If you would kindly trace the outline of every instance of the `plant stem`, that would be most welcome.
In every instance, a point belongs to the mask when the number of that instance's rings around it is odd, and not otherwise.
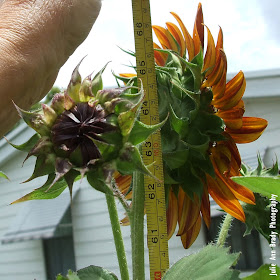
[[[133,280],[145,280],[145,274],[144,251],[144,204],[145,200],[144,179],[144,175],[138,172],[133,173],[133,193],[132,208],[129,214],[130,223],[131,227],[131,233],[132,255]]]
[[[226,239],[228,236],[229,229],[230,229],[233,218],[230,214],[227,214],[224,219],[220,230],[218,238],[216,244],[219,248],[220,247],[224,246]]]
[[[112,191],[112,193],[106,194],[106,198],[111,224],[114,240],[120,270],[121,278],[123,280],[129,280],[129,275],[126,256],[123,240],[120,226],[118,214],[114,196]]]

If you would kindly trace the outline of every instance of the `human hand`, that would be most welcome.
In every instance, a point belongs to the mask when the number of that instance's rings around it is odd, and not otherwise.
[[[18,119],[17,113],[12,103],[12,99],[20,108],[28,109],[35,103],[42,99],[51,88],[55,80],[60,68],[74,51],[83,41],[87,36],[99,13],[101,6],[101,0],[0,0],[0,137],[14,125]]]

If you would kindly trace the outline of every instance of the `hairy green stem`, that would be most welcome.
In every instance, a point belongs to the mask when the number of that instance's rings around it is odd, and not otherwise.
[[[115,201],[115,198],[112,191],[112,193],[106,194],[106,198],[111,224],[114,240],[120,270],[121,278],[123,280],[129,280],[129,275],[126,256],[123,240],[120,225],[117,209]]]
[[[145,274],[144,251],[144,205],[145,199],[144,180],[144,175],[138,172],[135,172],[133,176],[133,191],[132,208],[129,214],[130,223],[131,227],[131,233],[132,255],[133,280],[145,280]]]
[[[222,224],[217,240],[216,245],[219,247],[223,247],[225,243],[227,236],[228,238],[228,233],[231,226],[232,220],[233,222],[233,217],[229,214],[227,214],[224,219],[222,223]]]

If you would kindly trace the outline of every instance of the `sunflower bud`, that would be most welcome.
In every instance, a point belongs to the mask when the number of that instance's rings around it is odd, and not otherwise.
[[[129,87],[116,89],[99,89],[102,84],[101,75],[104,69],[97,73],[93,80],[89,76],[82,80],[78,70],[78,65],[73,72],[71,80],[65,92],[55,94],[49,105],[42,103],[42,110],[34,112],[26,112],[17,108],[20,115],[30,127],[36,130],[37,134],[26,143],[18,147],[22,150],[29,148],[29,152],[26,159],[33,155],[37,157],[35,169],[28,181],[40,176],[49,174],[47,191],[61,180],[65,180],[71,190],[74,179],[80,175],[87,176],[89,183],[98,190],[107,191],[113,172],[118,171],[124,174],[132,174],[135,170],[151,175],[149,171],[143,162],[138,149],[136,145],[140,144],[164,123],[153,126],[146,126],[137,120],[144,96],[142,87],[137,94],[134,88]],[[98,92],[94,92],[98,88]]]

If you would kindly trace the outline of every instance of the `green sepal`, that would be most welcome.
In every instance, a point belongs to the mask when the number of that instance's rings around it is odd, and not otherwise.
[[[108,194],[112,193],[112,192],[107,184],[106,184],[104,175],[103,170],[101,167],[99,167],[89,171],[87,174],[87,179],[89,183],[92,187],[98,191]]]
[[[136,105],[128,110],[128,111],[120,113],[118,117],[118,121],[121,132],[124,137],[128,136],[130,133],[139,114],[144,97],[144,92],[143,85],[141,82],[141,86],[140,91],[142,93],[142,97]]]
[[[42,136],[48,136],[50,133],[50,131],[44,119],[44,116],[41,114],[37,112],[30,112],[23,110],[20,108],[14,103],[19,115],[26,123],[26,124],[32,128],[38,133]]]
[[[163,278],[163,280],[206,280],[204,279],[211,280],[223,279],[226,280],[240,280],[239,275],[239,271],[232,269],[232,268],[236,263],[240,255],[239,253],[229,254],[229,248],[219,247],[212,245],[208,245],[196,253],[192,254],[181,259],[174,264],[166,273]]]
[[[201,73],[201,56],[203,61],[203,55],[202,50],[200,50],[199,54],[191,61],[193,62],[189,62],[182,58],[183,57],[178,56],[180,59],[181,63],[183,66],[184,67],[191,71],[193,78],[193,90],[191,91],[198,92],[199,92],[201,85],[202,80],[203,78]],[[184,72],[183,75],[185,74]]]
[[[147,125],[137,120],[135,122],[128,139],[127,141],[131,143],[133,144],[131,145],[137,145],[143,142],[152,134],[163,126],[166,122],[168,118],[168,116],[166,119],[159,123],[155,125]]]
[[[248,204],[244,204],[243,208],[246,216],[246,220],[245,222],[246,226],[246,230],[243,236],[249,235],[254,228],[261,234],[265,237],[269,244],[271,240],[270,235],[272,230],[280,234],[280,219],[272,223],[271,218],[271,214],[270,201],[268,198],[261,195],[255,192],[255,205]],[[278,203],[276,207],[276,211],[280,212],[280,203]]]
[[[34,146],[38,141],[40,138],[40,137],[37,133],[35,134],[26,142],[20,145],[17,145],[12,143],[8,140],[5,138],[8,143],[16,149],[22,151],[24,151],[29,152]]]
[[[94,97],[91,90],[91,78],[92,77],[88,76],[82,81],[79,91],[79,101],[82,102],[87,102]]]
[[[192,200],[193,198],[193,193],[197,194],[199,199],[201,199],[203,194],[203,184],[201,178],[196,173],[194,169],[191,165],[187,164],[179,168],[178,173],[180,180],[182,189],[189,195]],[[176,176],[175,179],[176,181]]]
[[[194,150],[199,152],[204,155],[205,155],[209,147],[210,138],[206,134],[202,134],[196,127],[192,127],[194,128],[190,129],[187,139],[184,141],[181,142],[191,149],[195,149]]]
[[[42,104],[42,108],[44,116],[44,120],[46,124],[50,129],[54,123],[55,122],[57,118],[57,114],[56,113],[51,107],[46,104]]]
[[[91,139],[94,144],[95,144],[102,156],[102,160],[107,161],[116,157],[118,152],[115,145],[113,144],[111,144],[88,137],[89,138]]]
[[[53,145],[49,137],[44,136],[40,138],[39,139],[33,148],[31,148],[23,163],[31,156],[43,155],[52,154],[52,149]]]
[[[54,184],[62,178],[72,169],[72,165],[67,159],[61,158],[56,158],[55,163],[55,177],[52,183],[47,191],[52,188]]]
[[[187,117],[179,118],[175,113],[171,105],[170,106],[170,123],[173,129],[183,138],[188,134],[189,123],[189,119]]]
[[[73,186],[74,182],[78,179],[76,178],[81,175],[80,172],[74,169],[72,169],[64,175],[64,178],[67,183],[69,190],[71,199],[72,201],[72,194]]]
[[[107,66],[109,62],[108,62],[94,77],[92,80],[91,85],[91,89],[94,96],[96,95],[99,90],[103,89],[103,86],[102,75]]]
[[[185,148],[187,149],[177,150],[173,152],[167,152],[163,153],[163,159],[164,161],[168,166],[171,170],[174,169],[181,167],[188,159],[189,151],[189,149]]]
[[[8,180],[10,179],[8,177],[4,172],[0,171],[0,177],[4,178]]]
[[[36,161],[35,166],[33,173],[30,178],[23,182],[24,183],[28,182],[38,177],[40,177],[46,175],[51,174],[55,172],[55,156],[51,154],[52,155],[43,155],[43,154],[38,156]]]
[[[55,177],[55,175],[54,174],[50,174],[46,182],[42,187],[38,188],[13,202],[11,204],[32,200],[43,199],[52,199],[58,197],[67,187],[67,183],[63,178],[56,182],[49,191],[47,191],[52,183]]]
[[[79,91],[81,84],[82,79],[78,69],[79,69],[80,65],[81,64],[83,59],[82,59],[75,68],[73,72],[72,73],[71,79],[69,84],[67,88],[67,93],[75,103],[79,102]]]
[[[132,145],[129,143],[125,143],[123,148],[120,152],[119,158],[117,158],[115,162],[117,171],[124,175],[131,175],[133,172],[138,171],[144,174],[152,177],[156,179],[157,179],[149,170],[145,165],[143,161],[140,153],[137,147]]]

